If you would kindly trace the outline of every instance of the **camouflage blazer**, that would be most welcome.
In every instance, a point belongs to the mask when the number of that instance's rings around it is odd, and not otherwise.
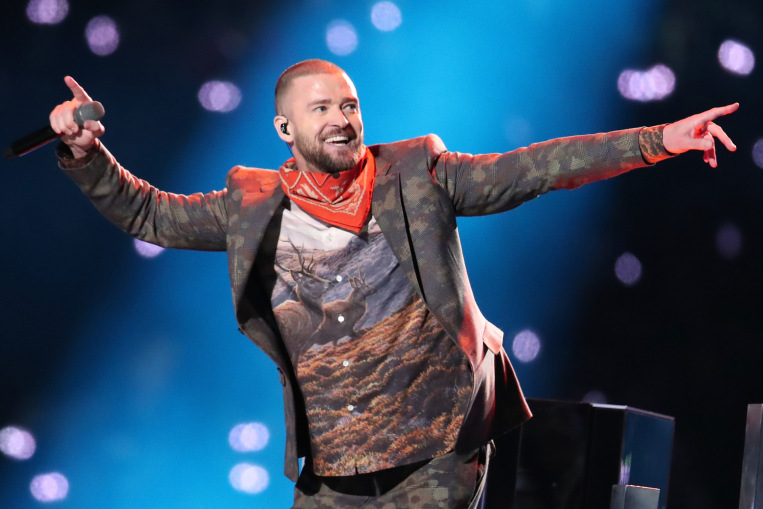
[[[483,317],[477,306],[468,281],[455,218],[503,212],[548,191],[563,188],[570,189],[647,164],[650,147],[649,129],[633,129],[617,132],[557,139],[502,154],[471,155],[448,151],[436,135],[369,147],[376,159],[377,170],[371,210],[410,281],[450,336],[469,358],[473,374],[472,398],[455,448],[469,451],[526,420],[531,416],[502,343],[502,332]],[[268,292],[252,267],[273,262],[274,254],[259,249],[266,235],[278,235],[278,228],[268,227],[284,197],[278,172],[237,166],[229,172],[225,189],[204,194],[182,195],[162,192],[126,171],[102,145],[86,161],[67,160],[65,149],[59,149],[60,165],[102,214],[132,236],[166,247],[206,250],[227,250],[234,308],[240,329],[276,363],[283,387],[286,427],[285,475],[295,481],[298,474],[298,458],[309,454],[309,439],[303,403],[284,344],[278,337]]]

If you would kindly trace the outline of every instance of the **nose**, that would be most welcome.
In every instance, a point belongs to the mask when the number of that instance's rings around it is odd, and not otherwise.
[[[340,108],[333,108],[332,111],[331,122],[341,128],[346,127],[349,123],[349,121],[343,110]]]

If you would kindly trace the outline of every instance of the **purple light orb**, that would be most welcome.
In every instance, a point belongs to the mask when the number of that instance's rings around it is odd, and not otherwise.
[[[55,472],[38,475],[34,478],[30,485],[30,490],[34,498],[41,502],[53,502],[65,499],[68,494],[69,488],[69,483],[65,476],[59,473]]]
[[[236,425],[229,434],[229,443],[233,449],[239,452],[249,452],[262,450],[267,446],[270,436],[268,428],[260,423],[254,422]]]
[[[138,239],[133,239],[133,246],[135,250],[141,257],[148,258],[153,258],[161,254],[165,249],[161,247]]]
[[[675,75],[671,69],[664,65],[659,64],[646,71],[641,71],[629,69],[624,70],[619,76],[617,85],[619,91],[624,98],[635,101],[643,102],[656,101],[664,99],[674,92],[676,82]]]
[[[262,467],[246,463],[241,463],[233,467],[229,474],[229,481],[235,490],[250,494],[256,494],[265,490],[269,484],[269,473]]]
[[[752,157],[754,162],[759,168],[763,169],[763,139],[759,139],[754,143],[752,151]]]
[[[615,273],[618,279],[626,286],[631,286],[637,283],[640,279],[642,272],[642,267],[641,263],[636,256],[630,253],[626,252],[618,258],[615,264]]]
[[[69,5],[67,0],[30,0],[27,5],[26,14],[28,19],[35,24],[47,24],[51,25],[59,23],[65,19],[69,11]]]
[[[107,16],[97,16],[89,21],[86,27],[85,33],[88,46],[94,54],[101,56],[106,56],[111,54],[118,48],[120,41],[120,33],[114,20]]]
[[[36,441],[31,433],[23,429],[11,425],[0,430],[0,452],[11,458],[19,460],[25,460],[31,458],[34,454],[36,450]]]
[[[213,80],[203,84],[198,93],[198,99],[203,108],[209,111],[223,113],[227,113],[236,109],[240,104],[242,100],[242,94],[240,89],[234,84],[230,82]]]
[[[718,52],[718,59],[722,67],[731,73],[743,76],[749,75],[755,67],[755,57],[753,52],[749,47],[742,43],[734,40],[726,40],[720,46]]]
[[[541,346],[540,338],[531,330],[524,330],[515,335],[512,345],[512,351],[514,355],[520,362],[527,363],[534,361],[538,356]]]
[[[400,10],[396,4],[390,1],[382,1],[375,4],[372,9],[371,18],[373,24],[379,31],[392,31],[399,27],[402,22],[402,15]]]
[[[737,258],[741,254],[743,245],[743,239],[741,231],[735,224],[728,223],[721,226],[718,230],[716,236],[716,247],[720,255],[724,258],[729,260]]]
[[[329,50],[336,55],[341,56],[345,56],[350,54],[356,50],[358,45],[358,35],[353,25],[347,21],[339,19],[331,22],[328,26],[326,32],[326,42]]]

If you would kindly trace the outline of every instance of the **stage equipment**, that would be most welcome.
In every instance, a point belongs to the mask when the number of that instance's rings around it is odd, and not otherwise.
[[[491,460],[486,495],[486,509],[610,509],[613,485],[637,485],[659,489],[659,508],[665,508],[667,496],[674,430],[674,418],[630,407],[537,399],[527,400],[535,417],[516,430],[496,440],[497,453]]]
[[[757,506],[763,507],[763,457],[761,453],[761,435],[763,431],[763,404],[748,404],[747,418],[741,482],[739,509],[753,509]]]
[[[610,509],[658,509],[659,505],[660,490],[655,488],[619,484],[612,487],[612,493]]]

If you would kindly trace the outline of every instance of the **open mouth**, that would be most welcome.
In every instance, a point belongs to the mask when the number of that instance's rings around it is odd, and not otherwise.
[[[342,146],[346,145],[351,142],[350,137],[344,135],[340,135],[336,136],[332,136],[324,140],[324,143],[331,145],[338,146]]]

